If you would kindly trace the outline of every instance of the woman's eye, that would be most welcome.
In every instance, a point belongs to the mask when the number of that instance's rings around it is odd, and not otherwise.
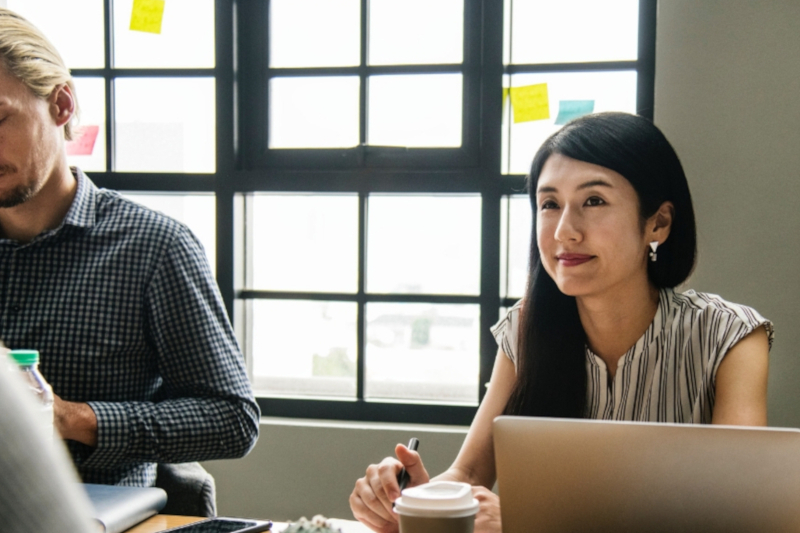
[[[597,206],[605,204],[605,202],[602,198],[596,197],[591,197],[586,200],[586,201],[585,205],[590,206]]]
[[[541,204],[541,208],[542,210],[549,209],[554,209],[558,207],[558,206],[554,201],[550,200],[546,200]]]

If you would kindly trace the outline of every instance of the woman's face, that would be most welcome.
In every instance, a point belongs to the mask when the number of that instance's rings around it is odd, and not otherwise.
[[[616,294],[630,283],[646,283],[649,243],[653,238],[651,232],[645,231],[639,211],[638,196],[630,182],[615,171],[554,153],[547,160],[540,174],[536,192],[538,245],[543,266],[564,294],[578,297],[607,294]]]

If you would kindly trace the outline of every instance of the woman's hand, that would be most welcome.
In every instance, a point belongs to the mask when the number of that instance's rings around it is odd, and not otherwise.
[[[491,491],[482,486],[473,486],[472,490],[474,498],[478,500],[480,506],[475,522],[474,533],[501,533],[502,529],[501,525],[500,502],[499,497]]]
[[[398,444],[395,449],[397,460],[389,456],[376,465],[371,465],[367,468],[366,475],[358,480],[349,500],[354,517],[376,532],[383,533],[394,533],[398,531],[398,519],[392,507],[393,502],[400,496],[400,490],[397,481],[397,476],[404,466],[409,476],[408,488],[429,482],[429,476],[418,453],[407,449],[404,445]]]

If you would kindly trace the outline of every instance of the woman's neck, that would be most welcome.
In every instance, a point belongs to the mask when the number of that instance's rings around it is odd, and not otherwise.
[[[604,295],[576,297],[580,319],[587,337],[587,342],[591,350],[604,361],[611,376],[615,375],[618,361],[644,333],[653,321],[658,307],[659,297],[658,289],[653,286],[645,279],[643,283],[628,283],[624,289],[611,291]]]

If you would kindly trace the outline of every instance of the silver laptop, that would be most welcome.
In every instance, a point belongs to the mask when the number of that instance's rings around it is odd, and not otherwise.
[[[687,425],[514,417],[502,416],[494,420],[494,441],[503,528],[504,533],[597,532],[800,532],[800,430],[698,425]]]

